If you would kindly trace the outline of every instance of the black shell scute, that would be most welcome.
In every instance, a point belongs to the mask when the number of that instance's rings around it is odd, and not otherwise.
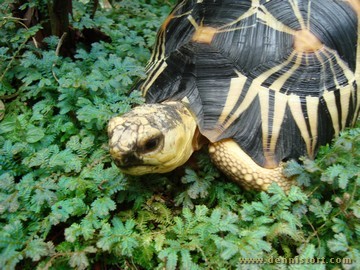
[[[227,138],[233,138],[246,153],[259,165],[270,168],[278,166],[279,162],[304,155],[314,157],[319,146],[327,143],[345,127],[353,125],[359,114],[360,101],[358,84],[360,83],[360,52],[359,24],[360,4],[355,0],[222,0],[205,0],[201,1],[187,0],[179,3],[160,28],[153,53],[147,68],[147,78],[138,85],[148,103],[158,103],[168,100],[181,100],[189,104],[191,110],[196,117],[201,133],[212,142]]]

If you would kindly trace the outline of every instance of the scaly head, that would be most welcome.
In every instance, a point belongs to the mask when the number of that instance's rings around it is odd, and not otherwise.
[[[148,104],[137,107],[120,117],[115,117],[110,120],[108,127],[110,153],[116,165],[125,173],[133,175],[140,175],[150,173],[163,173],[168,172],[185,163],[196,148],[194,142],[196,135],[196,122],[194,118],[185,106],[180,102],[167,102],[160,104]]]

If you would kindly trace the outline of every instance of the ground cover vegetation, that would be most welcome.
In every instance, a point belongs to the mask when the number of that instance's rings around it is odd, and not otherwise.
[[[172,2],[157,0],[89,1],[64,1],[63,11],[71,16],[61,17],[50,11],[60,2],[43,0],[13,1],[5,0],[0,5],[0,144],[0,269],[289,269],[360,269],[360,126],[347,130],[330,146],[323,147],[315,161],[303,159],[302,163],[290,162],[285,171],[287,175],[296,178],[299,185],[286,194],[275,184],[266,192],[245,191],[222,176],[211,163],[205,150],[196,154],[190,164],[169,174],[132,177],[121,174],[111,161],[108,153],[106,129],[107,121],[114,115],[123,113],[143,101],[138,92],[129,92],[131,85],[141,77],[159,26],[171,9]],[[66,29],[68,36],[62,34]]]

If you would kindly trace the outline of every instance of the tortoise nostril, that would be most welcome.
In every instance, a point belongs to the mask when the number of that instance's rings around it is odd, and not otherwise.
[[[123,166],[121,161],[117,159],[114,159],[114,162],[117,167],[122,167]]]
[[[131,161],[130,157],[126,156],[125,156],[122,161],[124,161],[121,163],[126,164],[130,163],[130,159]]]

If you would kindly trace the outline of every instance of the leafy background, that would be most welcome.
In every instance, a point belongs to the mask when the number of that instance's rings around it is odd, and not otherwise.
[[[205,150],[194,155],[191,163],[168,174],[133,177],[122,175],[111,161],[108,151],[106,129],[107,122],[112,116],[121,114],[143,101],[138,93],[128,91],[136,79],[144,76],[144,68],[156,36],[156,30],[169,12],[173,3],[157,0],[100,1],[95,13],[93,8],[96,1],[72,1],[71,29],[79,36],[70,52],[61,52],[63,41],[62,36],[44,35],[41,46],[36,42],[39,34],[45,32],[45,24],[37,23],[27,25],[10,11],[14,3],[19,4],[19,10],[45,12],[48,1],[4,1],[0,6],[0,98],[5,105],[5,110],[0,111],[1,120],[0,125],[0,269],[261,269],[360,269],[360,191],[360,126],[347,130],[330,146],[323,147],[315,161],[304,159],[301,164],[290,162],[285,169],[287,175],[296,179],[299,185],[286,194],[275,184],[266,192],[245,191],[225,178],[211,163]],[[330,263],[302,264],[271,263],[276,259],[312,259]],[[101,37],[92,42],[82,39],[88,29],[96,30]],[[246,262],[248,258],[268,260],[268,264]]]

